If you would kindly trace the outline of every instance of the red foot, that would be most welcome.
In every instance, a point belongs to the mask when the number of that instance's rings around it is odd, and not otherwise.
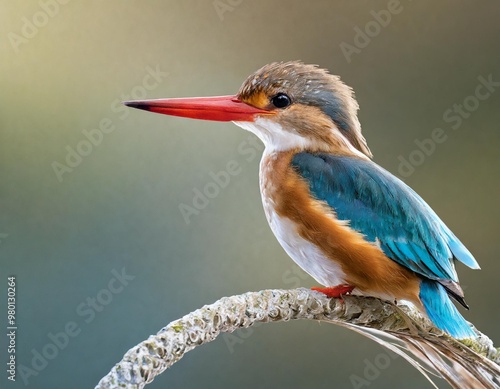
[[[342,296],[340,295],[347,295],[351,293],[354,289],[355,288],[354,286],[346,285],[336,285],[338,286],[330,287],[312,287],[311,290],[314,290],[322,293],[329,297],[334,298],[338,298]]]

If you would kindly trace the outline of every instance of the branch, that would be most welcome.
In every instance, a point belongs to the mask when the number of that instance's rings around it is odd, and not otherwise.
[[[418,369],[435,385],[430,379],[427,372],[445,379],[455,388],[500,388],[500,350],[495,348],[488,337],[475,330],[478,336],[475,340],[458,341],[439,330],[414,308],[404,305],[398,305],[369,297],[345,296],[341,299],[331,299],[320,293],[302,288],[290,290],[267,290],[222,298],[213,304],[205,306],[169,324],[156,334],[129,350],[122,359],[97,385],[96,389],[122,388],[131,389],[142,388],[156,377],[183,357],[186,352],[213,340],[222,332],[232,332],[240,328],[246,328],[257,322],[275,322],[299,319],[319,320],[343,326],[359,332],[402,356]]]

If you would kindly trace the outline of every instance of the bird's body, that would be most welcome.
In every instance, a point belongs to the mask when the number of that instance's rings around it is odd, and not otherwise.
[[[323,201],[312,195],[308,183],[297,167],[297,162],[307,154],[290,152],[265,153],[261,162],[260,177],[262,199],[268,222],[281,245],[294,261],[321,284],[326,286],[347,285],[355,286],[353,293],[364,294],[391,300],[398,298],[415,301],[418,294],[418,278],[411,272],[386,257],[377,245],[368,242],[364,236],[350,227],[348,221],[339,219],[336,211]],[[322,159],[309,153],[308,157]]]
[[[336,77],[317,67],[296,62],[267,64],[247,79],[236,96],[212,98],[155,100],[126,103],[131,106],[165,114],[204,119],[230,121],[256,134],[264,143],[265,149],[260,166],[260,186],[265,214],[272,230],[283,247],[293,260],[322,285],[328,287],[317,289],[334,297],[349,292],[391,300],[408,300],[427,314],[438,327],[457,338],[473,337],[474,333],[450,300],[450,295],[466,307],[454,265],[456,259],[473,268],[480,268],[470,253],[424,201],[402,181],[373,162],[357,118],[358,107],[351,90]]]

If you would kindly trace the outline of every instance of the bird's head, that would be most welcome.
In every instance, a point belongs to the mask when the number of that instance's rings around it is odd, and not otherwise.
[[[344,84],[339,78],[316,66],[294,61],[290,62],[268,64],[249,76],[235,96],[147,100],[125,102],[129,106],[165,114],[199,119],[223,121],[232,121],[239,126],[256,134],[269,150],[285,151],[290,149],[354,154],[364,158],[371,157],[371,153],[362,134],[357,115],[358,106],[351,88]]]

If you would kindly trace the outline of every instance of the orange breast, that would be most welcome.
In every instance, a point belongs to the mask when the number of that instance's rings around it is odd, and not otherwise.
[[[288,151],[275,153],[265,156],[261,165],[261,185],[264,201],[272,205],[277,215],[290,219],[295,225],[299,235],[319,248],[326,258],[336,262],[345,274],[346,282],[366,294],[395,296],[395,298],[408,300],[420,305],[418,296],[420,279],[414,273],[387,257],[379,247],[372,243],[365,240],[362,234],[350,228],[347,222],[337,219],[334,211],[325,203],[312,198],[308,185],[293,169],[290,164],[295,151]]]

